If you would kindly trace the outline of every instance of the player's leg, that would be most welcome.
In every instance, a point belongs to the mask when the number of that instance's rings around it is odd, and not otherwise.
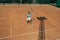
[[[29,18],[27,18],[27,24],[30,23],[31,28],[32,26],[32,20],[29,16]]]
[[[29,23],[29,20],[26,22]]]
[[[32,20],[30,20],[30,24],[32,24]]]
[[[26,21],[28,25],[29,22],[29,18],[28,17]]]
[[[32,18],[30,21],[30,25],[32,28]]]

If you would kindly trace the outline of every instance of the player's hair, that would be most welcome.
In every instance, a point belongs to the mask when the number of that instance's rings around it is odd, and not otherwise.
[[[27,13],[30,14],[30,12]]]

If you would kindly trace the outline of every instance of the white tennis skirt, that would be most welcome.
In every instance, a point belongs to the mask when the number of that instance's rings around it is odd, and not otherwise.
[[[27,18],[27,21],[30,21],[31,19],[32,18]]]

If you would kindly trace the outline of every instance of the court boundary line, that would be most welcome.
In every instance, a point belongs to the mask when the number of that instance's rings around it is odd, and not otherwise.
[[[9,38],[20,36],[28,35],[35,34],[39,32],[40,32],[42,31],[37,31],[37,32],[25,33],[16,35],[12,36],[14,35],[6,37],[4,37],[0,38],[0,39],[4,39]],[[52,29],[49,29],[44,31],[56,30],[56,28]]]

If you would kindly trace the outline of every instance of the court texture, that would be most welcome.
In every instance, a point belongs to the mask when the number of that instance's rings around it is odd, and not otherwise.
[[[44,16],[48,19],[44,21],[45,33],[45,40],[60,40],[60,8],[55,7],[51,5],[45,4],[40,4],[42,5],[36,4],[30,4],[32,5],[26,4],[22,4],[24,5],[20,4],[21,5],[14,4],[8,4],[10,5],[6,4],[4,5],[0,5],[0,40],[38,40],[39,36],[39,32],[42,32],[38,30],[40,29],[40,21],[36,18],[39,17]],[[26,20],[27,16],[26,18],[28,11],[30,11],[30,12],[32,16],[31,15],[32,21],[32,27],[30,27],[30,24],[26,24]]]

